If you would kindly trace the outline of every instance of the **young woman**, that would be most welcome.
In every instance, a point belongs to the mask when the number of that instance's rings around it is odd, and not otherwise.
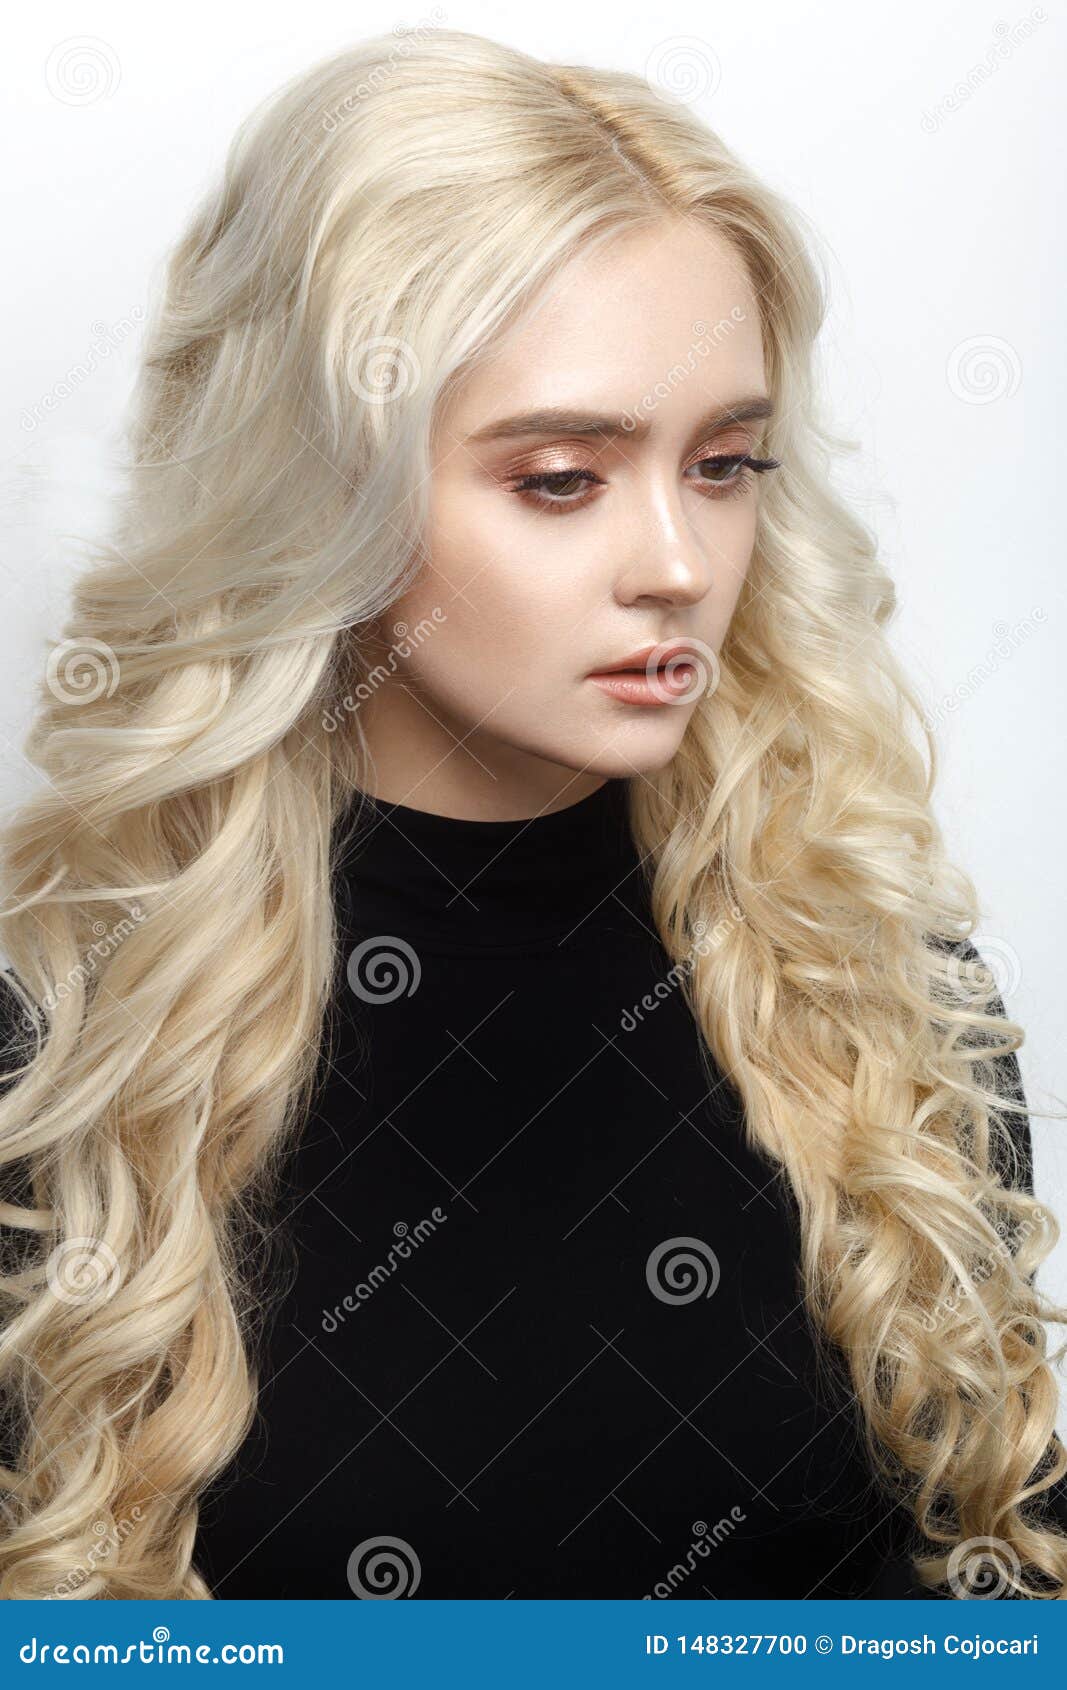
[[[1035,1196],[1014,1024],[970,938],[980,911],[972,882],[946,862],[930,802],[935,746],[885,637],[895,597],[870,535],[834,495],[810,371],[824,298],[797,221],[702,124],[631,75],[546,64],[473,35],[443,31],[363,45],[299,77],[241,129],[220,184],[174,251],[147,345],[132,436],[131,488],[116,541],[78,583],[28,747],[47,780],[5,832],[9,1037],[0,1133],[3,1168],[5,1461],[0,1593],[7,1597],[1031,1596],[1067,1592],[1067,1511],[1047,1322],[1064,1317],[1034,1287],[1058,1224]]]

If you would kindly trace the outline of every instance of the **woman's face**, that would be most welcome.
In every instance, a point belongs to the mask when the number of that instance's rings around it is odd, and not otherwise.
[[[406,655],[392,657],[396,672],[360,709],[367,741],[379,770],[378,795],[425,804],[467,791],[478,809],[495,781],[506,806],[521,790],[545,800],[566,790],[569,803],[609,778],[659,769],[673,757],[699,698],[717,684],[717,657],[751,559],[761,475],[736,463],[747,455],[762,460],[767,396],[757,302],[741,263],[724,239],[687,218],[625,235],[571,263],[487,361],[464,381],[439,414],[430,493],[431,513],[422,574],[377,626],[382,649],[407,641]],[[589,678],[626,659],[640,671],[623,685]],[[634,654],[669,641],[681,644],[645,660]],[[694,663],[681,664],[687,642]]]

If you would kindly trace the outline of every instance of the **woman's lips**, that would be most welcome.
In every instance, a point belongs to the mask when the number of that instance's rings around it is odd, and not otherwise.
[[[660,705],[671,704],[691,690],[695,677],[695,665],[683,660],[655,670],[651,678],[646,670],[619,670],[591,674],[587,677],[607,693],[627,703],[639,705]]]

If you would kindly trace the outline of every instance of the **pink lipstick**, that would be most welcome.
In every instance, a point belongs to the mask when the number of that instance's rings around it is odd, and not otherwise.
[[[691,648],[684,640],[653,643],[592,672],[587,677],[607,693],[627,703],[648,706],[674,703],[691,692],[698,673]]]

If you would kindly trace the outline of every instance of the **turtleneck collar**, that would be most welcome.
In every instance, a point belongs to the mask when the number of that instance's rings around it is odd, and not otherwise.
[[[620,903],[633,910],[644,896],[643,870],[626,820],[627,780],[609,779],[588,796],[564,808],[519,820],[487,821],[449,817],[360,794],[360,811],[339,864],[342,924],[347,928],[441,939],[464,948],[496,947],[511,942],[562,941],[594,922],[623,915]]]

